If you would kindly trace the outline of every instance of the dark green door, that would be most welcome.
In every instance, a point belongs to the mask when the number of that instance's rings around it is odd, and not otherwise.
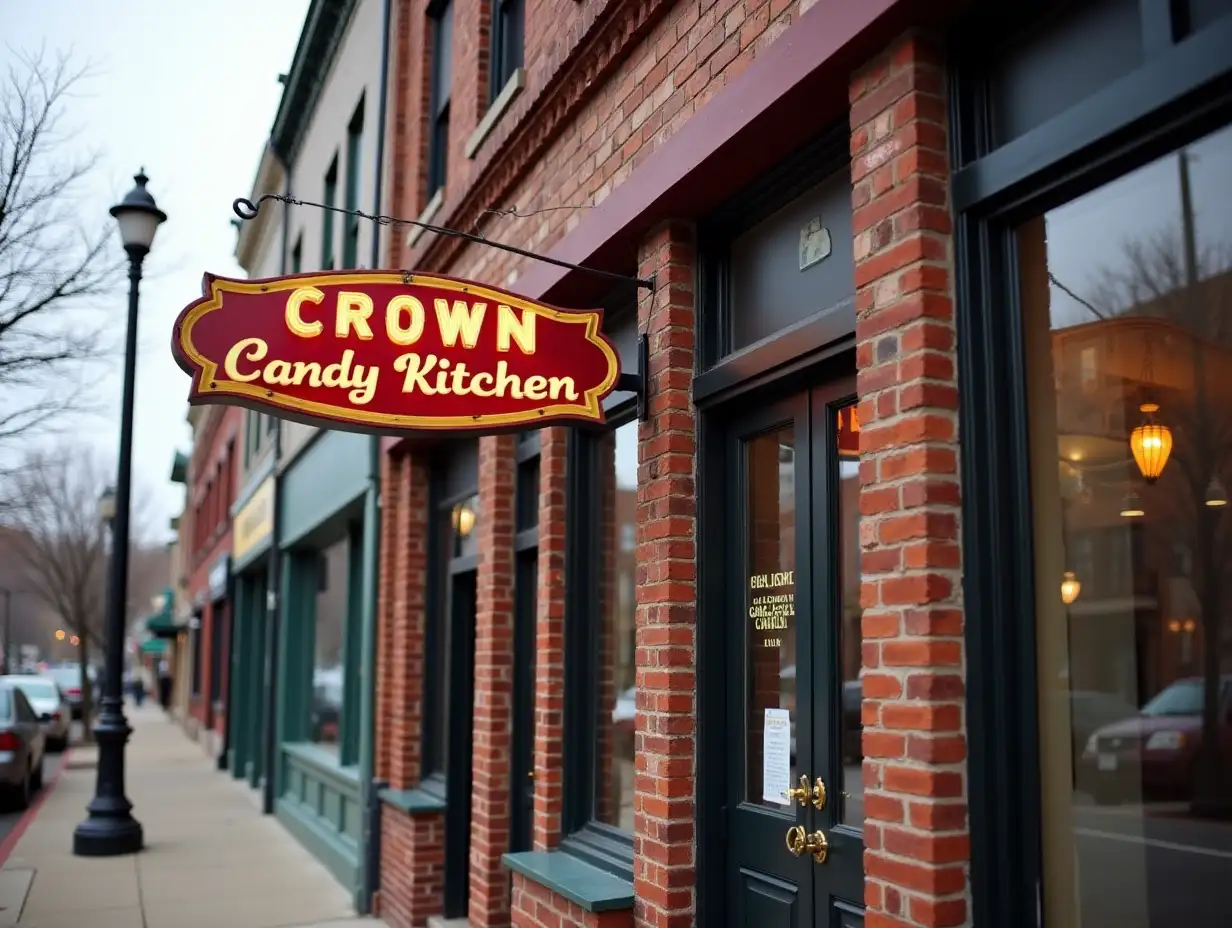
[[[727,866],[730,924],[744,928],[847,928],[861,923],[863,885],[860,760],[851,750],[853,724],[858,724],[859,698],[854,701],[856,716],[844,711],[844,693],[859,685],[858,460],[839,446],[839,425],[844,415],[851,427],[853,381],[845,381],[762,407],[729,423],[726,466],[731,490],[728,553],[728,727]]]

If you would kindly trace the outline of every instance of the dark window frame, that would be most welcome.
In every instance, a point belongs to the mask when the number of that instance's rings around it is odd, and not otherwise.
[[[323,202],[327,209],[323,210],[323,224],[321,266],[321,270],[333,270],[335,266],[334,257],[334,237],[335,215],[332,208],[336,206],[338,178],[338,155],[336,151],[325,174],[323,185]]]
[[[358,266],[358,241],[360,218],[352,213],[360,208],[360,192],[362,145],[366,97],[362,93],[347,128],[344,198],[344,205],[347,212],[343,217],[342,268],[352,269]]]
[[[1141,21],[1154,26],[1141,66],[1014,139],[994,148],[987,72],[961,55],[979,45],[960,34],[951,44],[950,103],[952,175],[951,200],[955,216],[956,304],[960,393],[986,397],[986,402],[961,404],[964,575],[963,588],[967,611],[981,620],[966,623],[971,873],[974,923],[1035,928],[1044,899],[1042,856],[1034,564],[1030,549],[1023,555],[1020,538],[1034,536],[1031,505],[1025,356],[1014,231],[1017,224],[1096,188],[1232,122],[1232,64],[1225,52],[1232,44],[1232,15],[1191,36],[1181,6],[1164,0],[1140,0]]]
[[[564,785],[561,850],[631,882],[633,878],[633,834],[594,819],[596,795],[596,714],[598,710],[598,640],[596,634],[605,618],[594,594],[602,567],[600,560],[601,545],[596,545],[593,526],[601,523],[592,516],[601,509],[601,478],[597,450],[602,440],[636,419],[636,400],[626,400],[606,412],[607,421],[604,429],[571,429],[567,443],[566,533],[564,662],[565,666],[564,729],[563,747]]]
[[[452,0],[439,0],[429,5],[427,15],[430,21],[431,45],[429,60],[430,87],[427,120],[427,186],[424,199],[430,199],[446,185],[448,173],[450,107],[452,84],[452,41],[454,29],[454,12]]]
[[[490,18],[489,105],[494,102],[516,71],[523,66],[525,33],[525,0],[491,0]]]
[[[537,668],[539,504],[541,494],[540,433],[536,430],[519,433],[515,450],[516,470],[515,478],[514,653],[510,763],[510,852],[529,851],[533,848],[534,818],[533,802],[529,810],[519,801],[534,770],[535,716],[534,708]]]
[[[429,478],[428,536],[426,566],[425,617],[425,656],[423,680],[420,787],[438,799],[447,800],[448,762],[451,746],[448,730],[440,730],[437,716],[441,701],[450,699],[450,676],[445,670],[456,666],[463,644],[449,631],[453,620],[450,587],[457,576],[478,570],[478,554],[452,556],[453,533],[450,516],[454,506],[478,495],[477,473],[474,485],[452,493],[446,493],[443,469],[440,465],[431,467]]]
[[[201,612],[194,615],[194,625],[190,630],[193,648],[193,658],[190,679],[190,693],[193,698],[201,697],[204,669],[204,656],[203,649],[204,637],[202,633],[202,626],[203,618]]]
[[[290,264],[292,274],[297,274],[301,272],[302,268],[302,256],[303,236],[302,231],[297,237],[291,253]]]

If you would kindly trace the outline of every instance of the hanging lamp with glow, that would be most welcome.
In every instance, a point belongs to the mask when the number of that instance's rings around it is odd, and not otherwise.
[[[1081,584],[1074,571],[1064,571],[1063,578],[1061,584],[1061,599],[1067,606],[1076,601],[1081,591]]]
[[[1159,405],[1150,401],[1140,404],[1140,410],[1144,415],[1144,420],[1132,432],[1130,438],[1130,446],[1135,461],[1143,477],[1149,485],[1155,483],[1161,475],[1170,455],[1173,445],[1172,429],[1156,420],[1155,415],[1159,410]]]
[[[1228,498],[1226,489],[1218,477],[1213,476],[1206,490],[1204,502],[1207,507],[1214,508],[1225,507],[1228,503]]]
[[[1120,512],[1120,516],[1126,518],[1135,518],[1144,516],[1145,513],[1138,495],[1135,491],[1130,490],[1124,498]]]

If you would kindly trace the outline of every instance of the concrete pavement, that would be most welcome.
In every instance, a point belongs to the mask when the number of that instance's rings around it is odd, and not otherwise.
[[[127,753],[127,791],[145,831],[146,849],[135,856],[99,859],[78,858],[71,854],[72,832],[93,792],[96,754],[94,747],[72,747],[61,775],[11,837],[17,840],[0,870],[0,928],[219,928],[381,928],[383,921],[355,918],[348,892],[272,818],[261,815],[250,790],[217,771],[211,759],[154,705],[139,708],[126,707],[134,731]]]

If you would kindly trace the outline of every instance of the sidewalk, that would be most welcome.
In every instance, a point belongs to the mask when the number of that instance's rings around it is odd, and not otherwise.
[[[0,925],[27,928],[258,928],[381,928],[383,922],[355,917],[348,892],[271,817],[262,816],[250,792],[214,767],[213,761],[156,707],[125,708],[134,731],[127,750],[127,793],[145,830],[146,849],[138,855],[114,858],[76,858],[71,851],[73,830],[94,790],[96,750],[92,747],[71,748],[63,773],[38,808],[0,871]]]

